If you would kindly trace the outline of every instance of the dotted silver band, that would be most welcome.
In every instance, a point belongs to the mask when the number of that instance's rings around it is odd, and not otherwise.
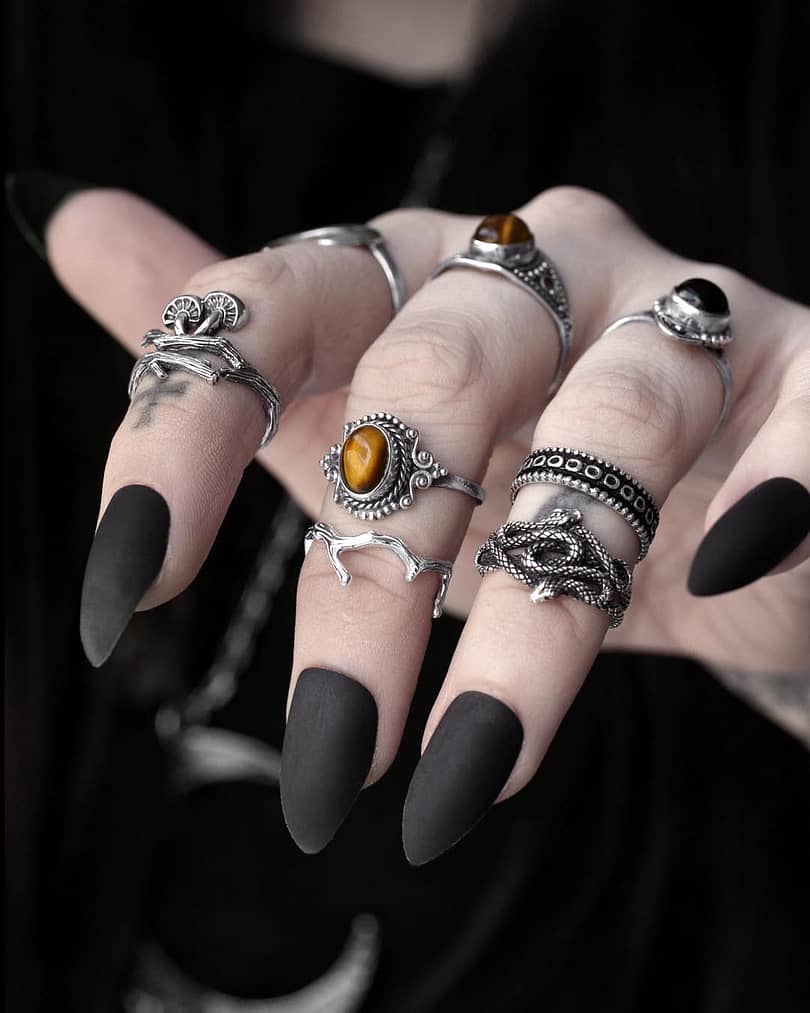
[[[643,559],[648,552],[659,523],[659,511],[651,494],[629,474],[616,466],[586,452],[562,447],[546,447],[533,451],[527,456],[511,486],[511,496],[513,504],[521,489],[528,485],[545,483],[561,485],[575,489],[606,505],[617,513],[632,527],[638,538],[640,547],[638,560]]]

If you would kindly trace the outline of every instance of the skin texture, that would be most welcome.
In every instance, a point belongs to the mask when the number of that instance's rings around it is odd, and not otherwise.
[[[564,188],[548,192],[518,211],[554,258],[569,289],[576,326],[574,357],[564,385],[544,410],[542,394],[552,377],[558,351],[554,327],[540,307],[516,286],[465,269],[422,283],[437,260],[464,247],[478,220],[409,209],[376,220],[406,276],[412,299],[392,323],[388,289],[371,257],[362,251],[300,245],[220,263],[214,250],[131,194],[86,190],[60,206],[46,230],[49,258],[65,287],[133,351],[167,299],[178,292],[235,291],[253,314],[236,342],[251,362],[277,384],[287,408],[276,441],[258,456],[309,511],[347,535],[368,529],[326,497],[316,458],[339,436],[342,422],[372,411],[389,410],[422,431],[424,445],[449,467],[488,487],[487,504],[474,512],[468,497],[431,489],[410,510],[388,520],[385,527],[424,555],[458,559],[447,609],[470,616],[424,734],[427,743],[451,702],[466,691],[484,693],[511,708],[524,730],[523,745],[499,798],[516,793],[532,776],[601,645],[691,655],[708,665],[749,671],[796,672],[810,653],[806,617],[810,601],[806,537],[769,577],[722,598],[693,598],[685,588],[690,563],[705,530],[750,489],[771,477],[787,477],[810,487],[806,435],[809,313],[722,267],[682,260],[653,243],[611,202],[583,190]],[[470,562],[479,543],[506,518],[531,520],[561,494],[556,487],[530,487],[509,508],[508,485],[529,446],[579,446],[628,470],[664,505],[657,541],[635,576],[634,600],[623,626],[606,637],[603,614],[570,598],[530,606],[526,589],[499,572],[480,582]],[[195,576],[263,429],[260,405],[250,392],[191,384],[173,393],[132,405],[112,444],[100,508],[125,484],[148,484],[166,498],[173,517],[166,562],[140,607],[153,607],[179,593]],[[382,554],[354,553],[351,586],[341,590],[324,553],[313,548],[301,573],[292,692],[299,672],[313,667],[340,672],[366,687],[376,703],[379,724],[368,781],[381,777],[394,756],[430,628],[433,578],[404,583],[398,562]],[[717,375],[700,350],[664,338],[647,325],[631,325],[599,340],[602,329],[619,314],[647,307],[679,280],[706,276],[724,288],[731,305],[737,339],[729,352],[736,393],[724,430],[708,444],[721,399]],[[566,496],[613,555],[633,561],[638,543],[622,518],[584,496]]]

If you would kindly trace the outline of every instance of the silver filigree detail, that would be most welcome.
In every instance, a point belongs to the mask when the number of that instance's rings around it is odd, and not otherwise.
[[[474,482],[452,474],[435,460],[432,453],[419,447],[420,433],[392,414],[379,412],[365,415],[344,425],[343,441],[332,446],[319,462],[327,480],[335,485],[333,499],[356,518],[366,520],[380,520],[396,511],[409,509],[413,504],[416,491],[428,490],[433,485],[465,493],[480,503],[484,498],[484,490]],[[386,439],[387,453],[386,467],[378,484],[365,494],[349,488],[342,473],[341,458],[344,444],[357,430],[367,426],[378,429]]]

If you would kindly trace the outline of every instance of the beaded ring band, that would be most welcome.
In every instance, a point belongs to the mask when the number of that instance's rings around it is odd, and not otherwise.
[[[611,508],[626,520],[638,537],[640,545],[638,561],[646,556],[656,532],[659,521],[659,511],[650,493],[630,475],[616,466],[584,451],[561,447],[545,447],[531,452],[526,458],[511,486],[511,496],[513,504],[521,488],[531,484],[547,483],[563,485],[584,493]]]

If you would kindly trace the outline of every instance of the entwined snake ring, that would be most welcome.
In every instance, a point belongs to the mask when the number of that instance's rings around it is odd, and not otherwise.
[[[561,383],[571,351],[573,338],[573,321],[566,289],[557,268],[547,255],[536,246],[534,237],[526,223],[515,214],[493,214],[484,218],[474,233],[468,250],[454,255],[441,262],[431,273],[429,280],[452,268],[467,267],[499,274],[522,288],[535,298],[551,316],[557,328],[559,340],[559,353],[556,369],[548,393],[553,394]]]
[[[372,227],[364,224],[343,224],[306,230],[274,239],[265,244],[266,249],[296,242],[309,241],[325,246],[351,246],[365,248],[370,252],[382,270],[390,290],[394,314],[398,313],[407,299],[407,292],[404,278],[389,250],[381,233]]]
[[[241,300],[227,292],[214,291],[201,298],[191,294],[179,295],[166,304],[161,318],[168,331],[148,330],[141,341],[142,346],[153,346],[156,350],[145,354],[136,361],[130,376],[128,393],[131,400],[143,378],[149,372],[163,382],[173,370],[187,371],[213,385],[223,379],[249,386],[261,399],[266,417],[265,428],[260,447],[264,447],[276,433],[280,412],[280,398],[274,386],[246,360],[232,343],[218,332],[234,332],[244,325],[249,314]],[[214,355],[224,360],[225,366],[215,367],[204,355]]]
[[[727,416],[731,397],[732,379],[724,349],[732,340],[728,299],[721,288],[707,279],[691,278],[677,285],[665,296],[655,301],[652,309],[624,315],[611,323],[603,332],[602,337],[621,327],[633,323],[653,323],[666,336],[705,349],[719,374],[723,388],[723,399],[720,413],[711,435],[716,433]]]
[[[631,598],[632,575],[628,564],[611,556],[599,539],[582,524],[582,516],[579,510],[555,509],[538,521],[514,521],[501,526],[481,545],[476,554],[475,563],[481,576],[502,569],[515,579],[531,587],[530,600],[536,603],[563,596],[573,597],[608,613],[610,628],[620,625]]]
[[[473,481],[451,473],[427,451],[419,448],[420,432],[389,413],[371,413],[344,425],[343,442],[333,445],[320,463],[328,482],[334,483],[334,500],[359,519],[379,520],[398,510],[406,510],[413,505],[415,492],[433,487],[449,489],[468,495],[480,505],[485,497],[485,490]]]

